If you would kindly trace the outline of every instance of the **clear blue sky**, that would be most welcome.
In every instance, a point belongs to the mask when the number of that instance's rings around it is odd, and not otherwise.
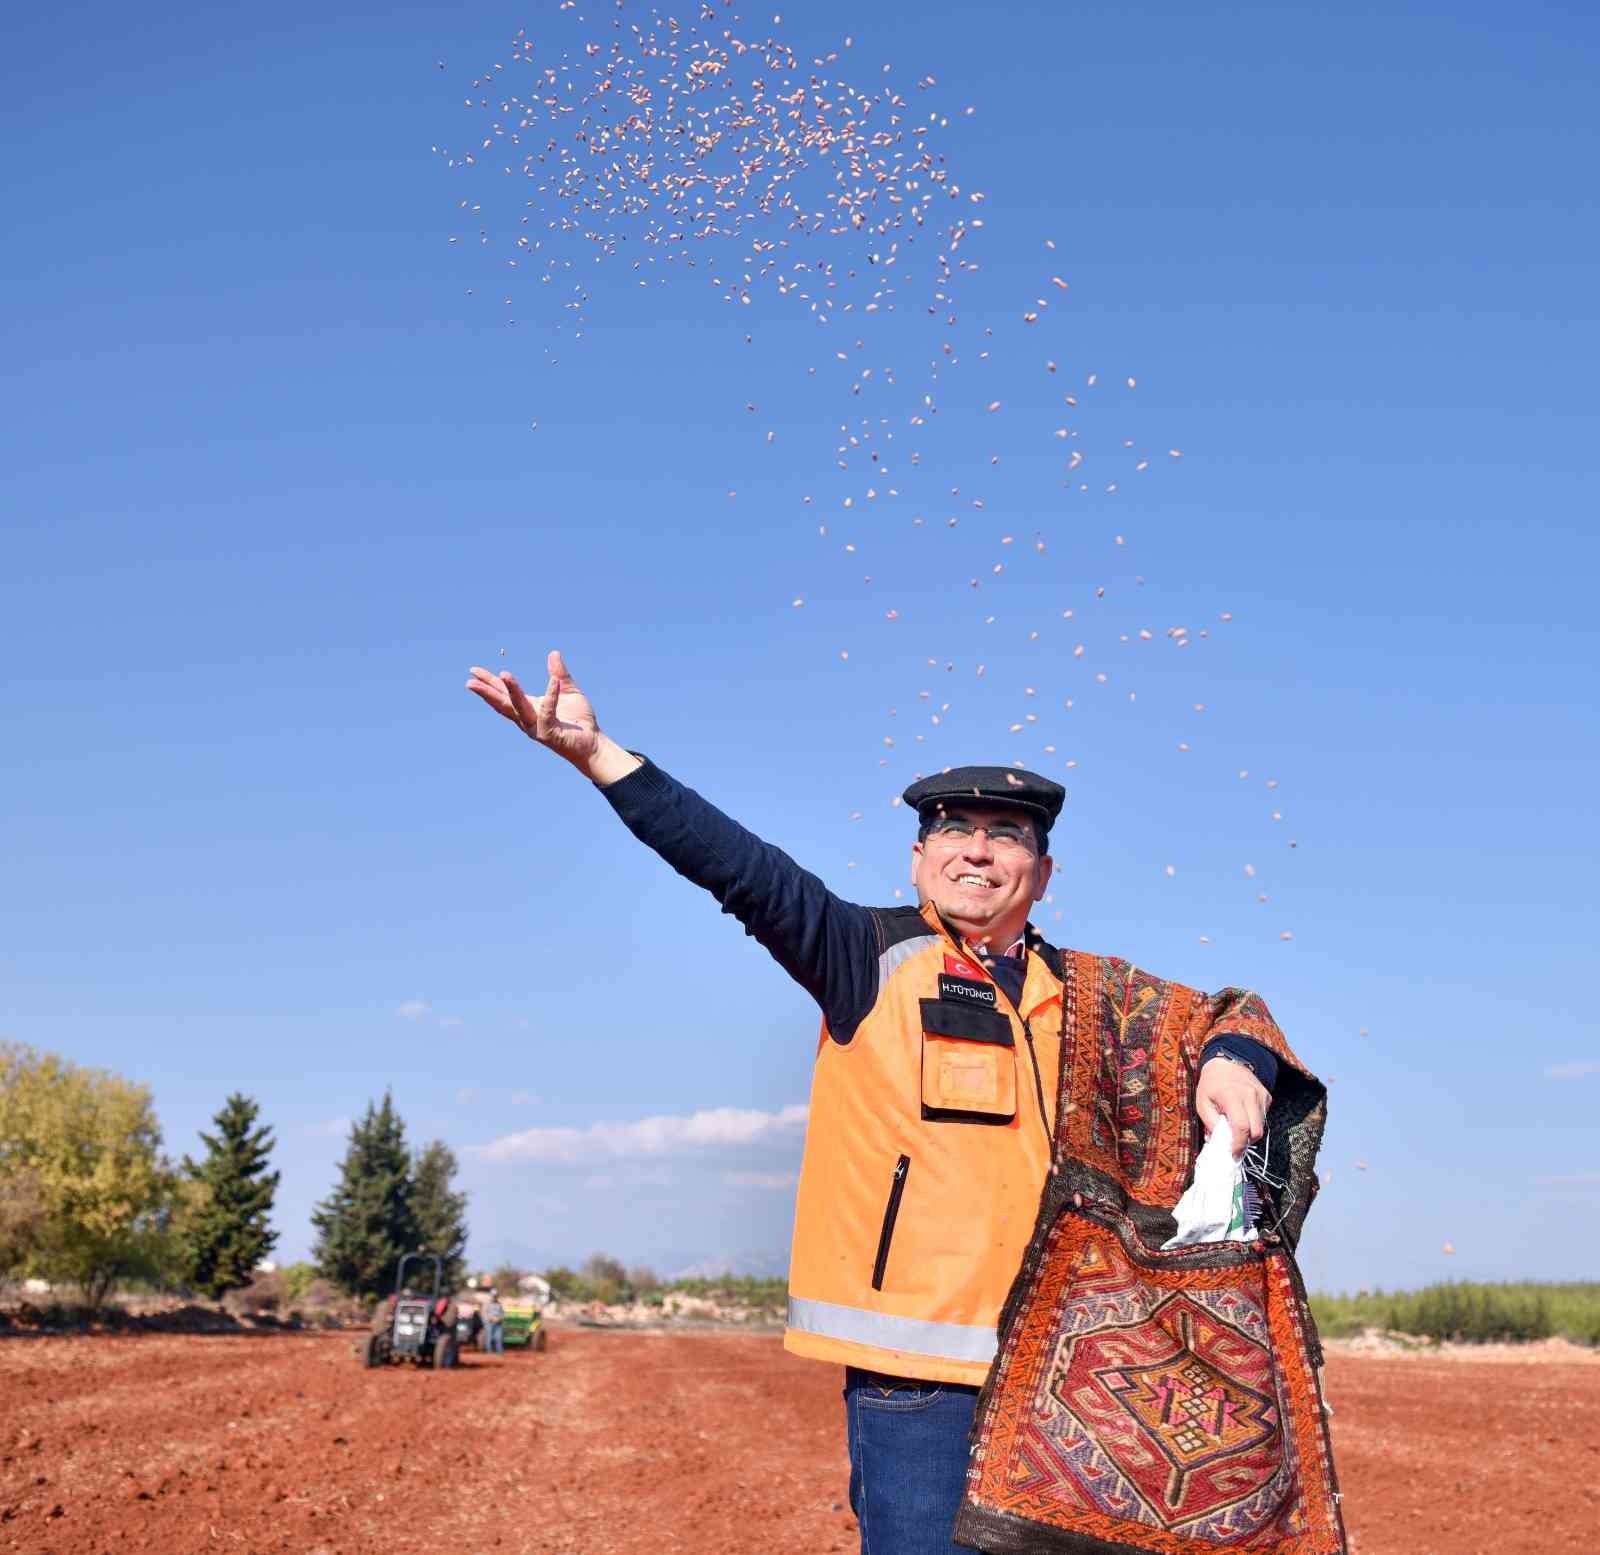
[[[782,1263],[816,1015],[758,948],[624,832],[601,800],[460,689],[471,662],[538,669],[559,644],[608,727],[860,900],[905,887],[908,818],[888,801],[917,771],[968,760],[1023,760],[1069,783],[1046,932],[1204,986],[1257,986],[1308,1064],[1334,1082],[1323,1194],[1302,1248],[1310,1281],[1334,1289],[1444,1277],[1596,1276],[1600,1033],[1587,983],[1596,934],[1596,396],[1600,26],[1587,5],[930,7],[745,6],[745,34],[777,32],[825,75],[948,117],[935,140],[971,220],[954,328],[927,313],[932,241],[869,271],[861,233],[811,241],[856,311],[825,326],[768,281],[741,307],[706,281],[745,246],[692,273],[620,241],[612,257],[543,231],[570,272],[508,267],[532,187],[501,172],[502,146],[451,169],[504,116],[473,86],[525,29],[545,63],[647,10],[538,7],[48,7],[10,25],[2,119],[6,357],[0,595],[8,671],[0,682],[0,1034],[147,1081],[176,1153],[234,1088],[257,1097],[279,1136],[281,1256],[303,1256],[350,1118],[389,1085],[415,1139],[443,1138],[462,1155],[477,1259],[574,1260],[597,1248],[667,1268],[722,1254]],[[1089,491],[1061,486],[1075,446]],[[905,303],[865,315],[872,286]]]

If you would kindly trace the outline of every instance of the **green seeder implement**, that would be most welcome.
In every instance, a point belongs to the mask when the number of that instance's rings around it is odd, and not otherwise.
[[[532,1302],[504,1302],[503,1339],[506,1347],[528,1347],[541,1352],[547,1349],[548,1333],[543,1321],[542,1310]]]

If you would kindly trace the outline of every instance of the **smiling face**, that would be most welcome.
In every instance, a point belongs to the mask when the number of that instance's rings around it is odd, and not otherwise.
[[[942,816],[969,823],[972,829],[965,837],[935,831],[912,846],[912,880],[921,903],[932,901],[946,920],[974,945],[986,941],[994,954],[1002,954],[1023,931],[1032,905],[1043,897],[1054,867],[1049,856],[1038,854],[1029,812],[977,803],[969,805],[945,804]],[[1022,822],[1026,843],[992,841],[987,829],[988,822]]]

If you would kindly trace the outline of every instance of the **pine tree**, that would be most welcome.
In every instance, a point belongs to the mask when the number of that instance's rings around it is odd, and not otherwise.
[[[452,1186],[458,1164],[455,1154],[441,1141],[434,1141],[417,1153],[413,1167],[413,1210],[422,1246],[443,1259],[443,1281],[446,1289],[455,1290],[462,1284],[467,1233],[466,1216],[467,1194],[453,1190]]]
[[[184,1259],[192,1285],[213,1299],[250,1283],[255,1269],[277,1242],[277,1234],[268,1227],[280,1173],[265,1171],[274,1142],[270,1125],[257,1127],[258,1103],[234,1092],[214,1118],[217,1134],[199,1133],[208,1153],[200,1164],[184,1157],[184,1173],[203,1188],[197,1209],[184,1226]]]
[[[319,1273],[353,1296],[378,1297],[392,1291],[401,1255],[417,1250],[421,1241],[414,1213],[410,1155],[405,1141],[404,1125],[386,1091],[381,1107],[369,1103],[365,1117],[353,1125],[339,1180],[330,1196],[316,1207],[311,1218],[318,1234],[312,1256]]]

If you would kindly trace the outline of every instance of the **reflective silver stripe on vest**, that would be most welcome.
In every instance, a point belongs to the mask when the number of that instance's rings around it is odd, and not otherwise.
[[[790,1296],[788,1303],[788,1326],[795,1330],[879,1348],[951,1360],[989,1364],[997,1350],[997,1329],[886,1315],[839,1304]]]
[[[927,948],[930,943],[939,939],[939,935],[930,933],[899,942],[880,954],[878,969],[878,989],[880,996],[890,976],[900,965]]]

